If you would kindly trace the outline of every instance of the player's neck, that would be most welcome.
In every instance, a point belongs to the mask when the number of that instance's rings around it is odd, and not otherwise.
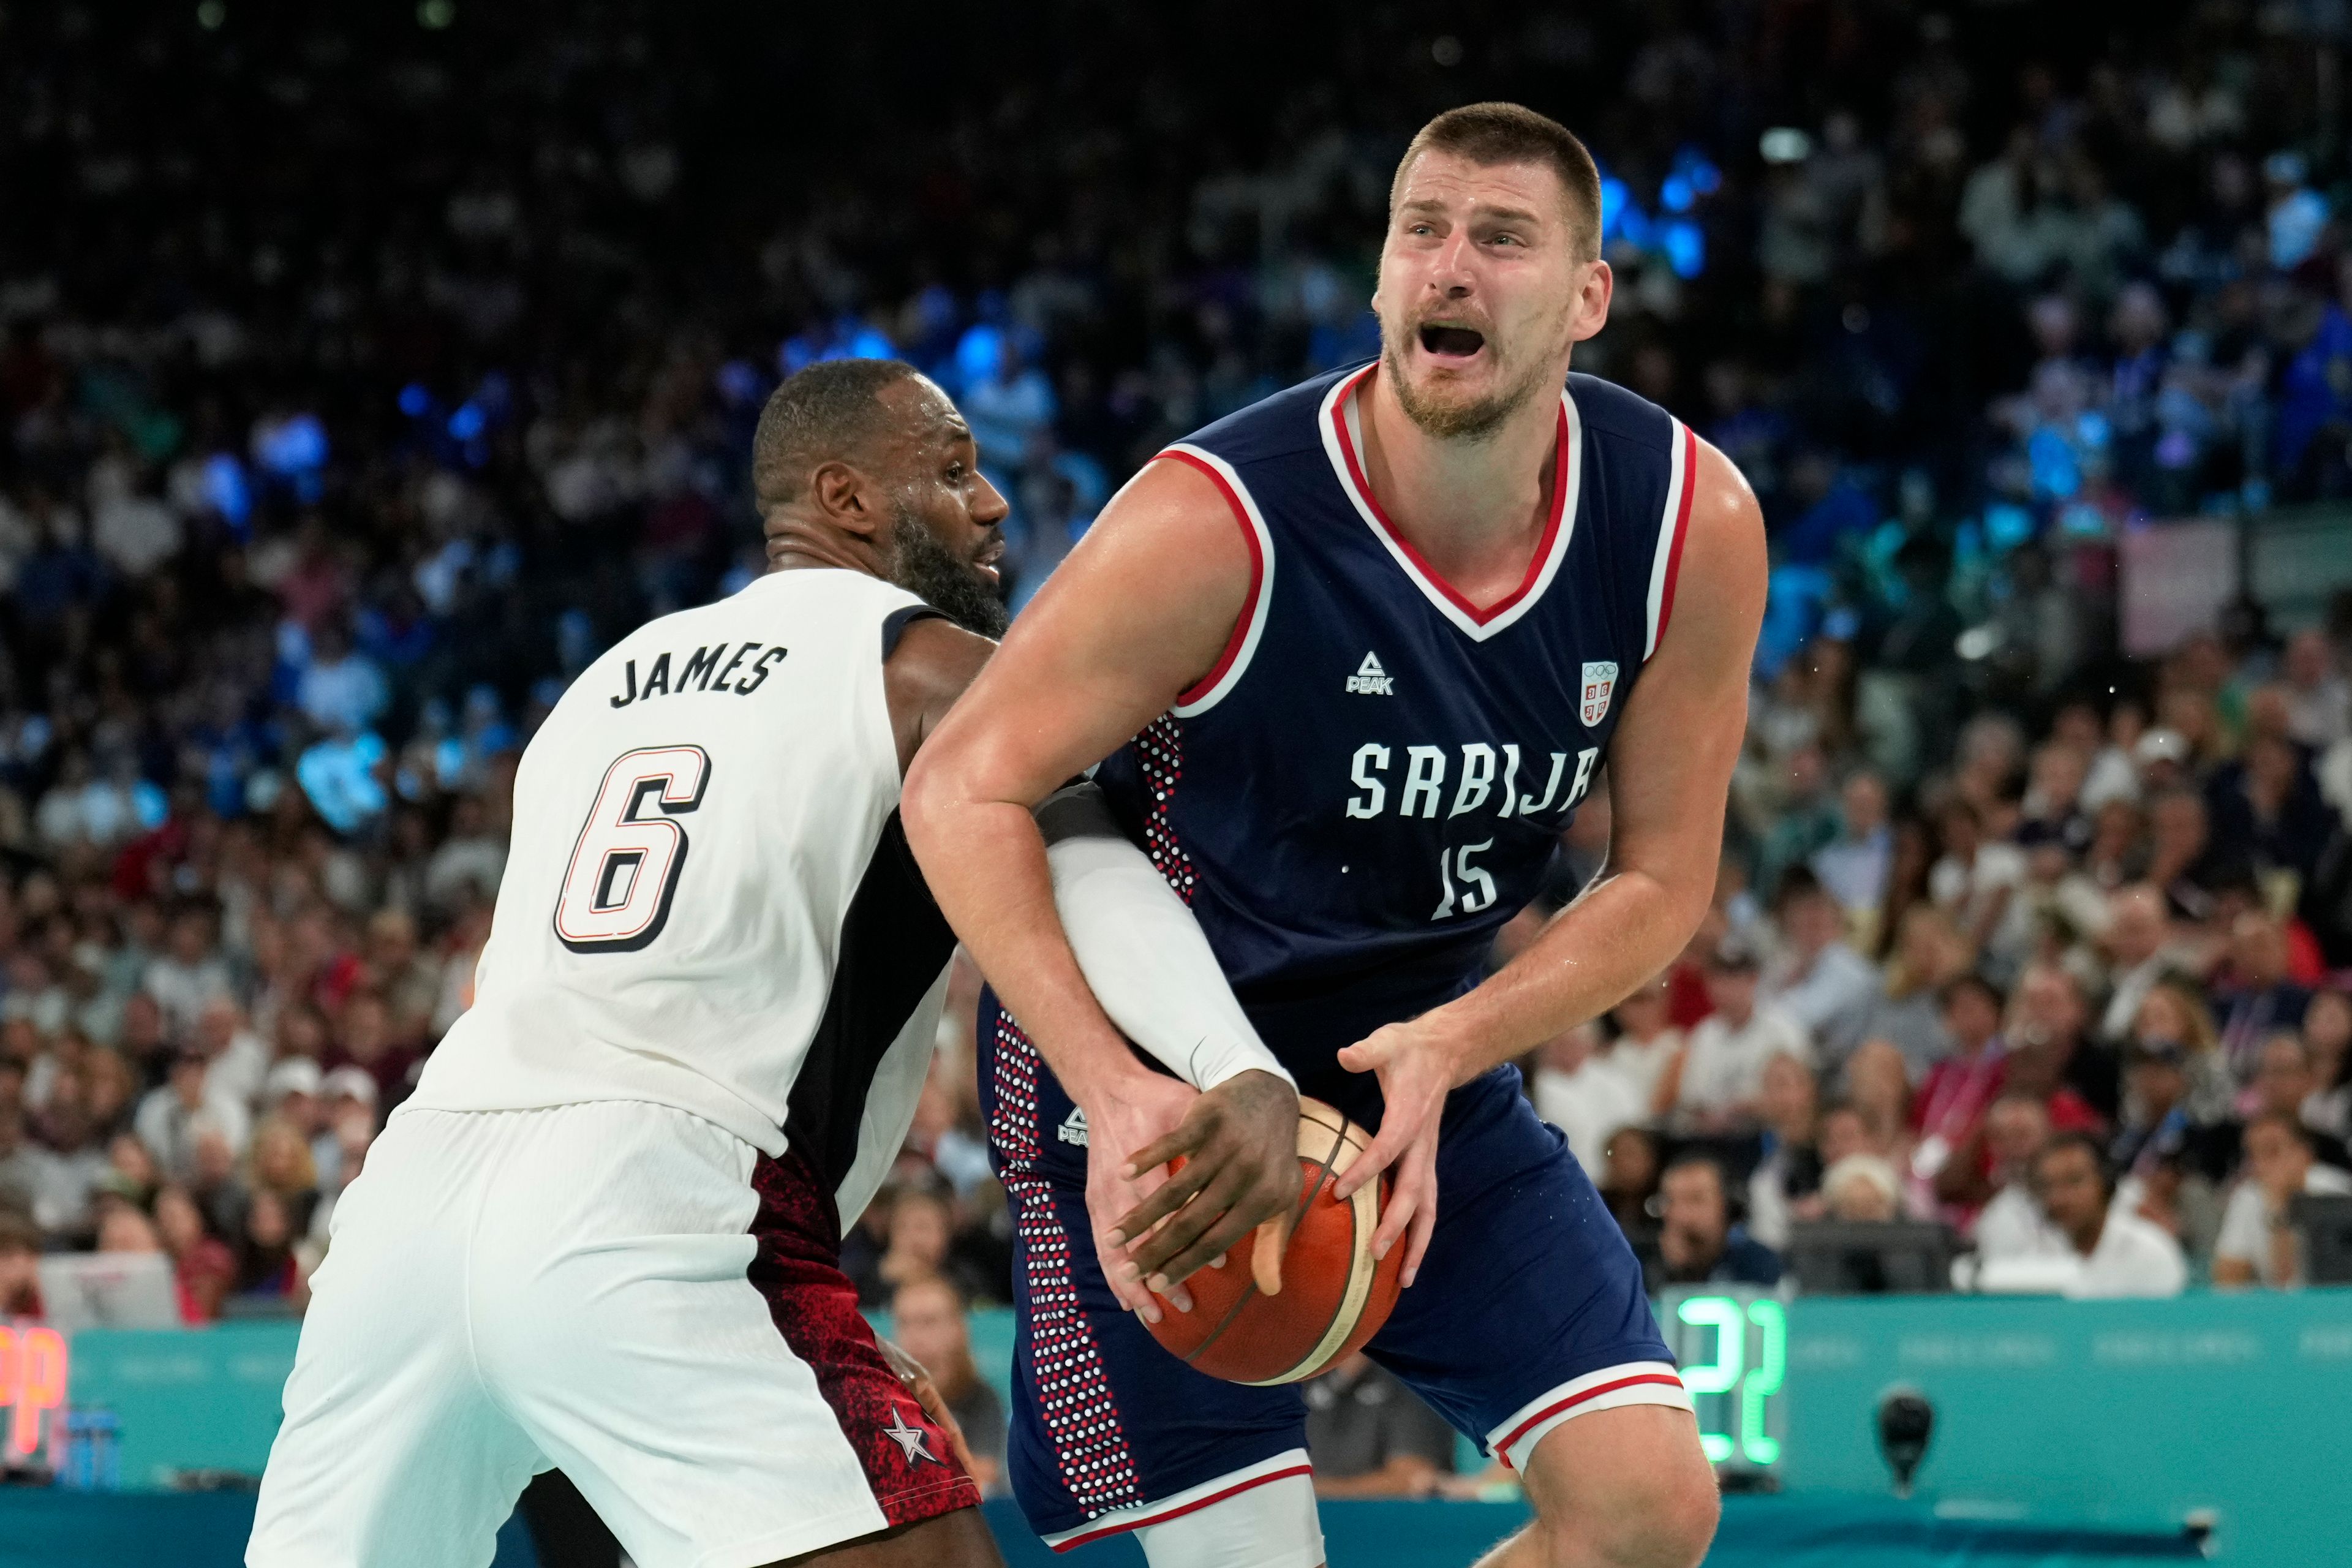
[[[885,564],[869,540],[832,528],[785,516],[771,522],[767,552],[771,571],[799,569],[844,569],[887,579]]]
[[[1405,413],[1382,366],[1368,378],[1358,396],[1367,482],[1386,517],[1447,583],[1474,604],[1489,605],[1519,587],[1550,515],[1559,415],[1556,398],[1532,398],[1490,434],[1475,440],[1442,438],[1426,433]]]

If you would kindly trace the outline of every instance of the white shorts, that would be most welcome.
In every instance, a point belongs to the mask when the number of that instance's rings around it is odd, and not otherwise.
[[[707,1121],[660,1105],[614,1100],[518,1112],[404,1110],[394,1118],[333,1215],[331,1249],[318,1273],[246,1561],[253,1568],[480,1568],[530,1476],[560,1466],[643,1568],[754,1568],[979,1502],[944,1440],[884,1362],[839,1266],[831,1193],[794,1154],[774,1160]]]

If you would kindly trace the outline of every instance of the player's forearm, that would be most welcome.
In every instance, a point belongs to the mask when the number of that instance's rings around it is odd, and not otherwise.
[[[1149,1070],[1135,1058],[1087,984],[1056,911],[1044,839],[1028,807],[1013,801],[977,798],[954,789],[952,777],[911,773],[901,810],[909,842],[935,900],[967,950],[1074,1100],[1085,1106],[1113,1091],[1123,1079]]]
[[[1244,1071],[1262,1070],[1295,1083],[1257,1035],[1229,986],[1201,927],[1148,857],[1121,834],[1099,787],[1085,782],[1050,796],[1035,814],[1047,850],[1057,915],[1087,985],[1109,1018],[1127,1037],[1185,1081],[1205,1091]]]
[[[1433,1016],[1454,1040],[1462,1082],[1525,1054],[1570,1028],[1596,1017],[1664,969],[1689,941],[1706,908],[1707,895],[1687,875],[1666,878],[1633,867],[1606,872],[1546,926],[1536,941],[1496,974]]]

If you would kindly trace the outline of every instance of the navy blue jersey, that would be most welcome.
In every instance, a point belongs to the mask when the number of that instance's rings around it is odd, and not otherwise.
[[[1223,494],[1253,552],[1253,587],[1233,638],[1212,673],[1097,773],[1126,826],[1192,906],[1237,994],[1308,1092],[1338,1089],[1329,1053],[1376,1027],[1445,1001],[1474,983],[1495,931],[1535,896],[1562,830],[1591,787],[1629,694],[1670,617],[1688,510],[1694,437],[1666,413],[1630,391],[1577,374],[1562,391],[1551,515],[1519,588],[1482,610],[1445,584],[1382,513],[1364,478],[1355,395],[1370,365],[1312,380],[1219,420],[1162,455],[1203,470]]]

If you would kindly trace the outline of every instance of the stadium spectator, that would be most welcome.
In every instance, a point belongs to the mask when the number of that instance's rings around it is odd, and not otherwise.
[[[1585,1023],[1562,1033],[1540,1047],[1527,1089],[1539,1116],[1561,1131],[1579,1163],[1589,1172],[1601,1169],[1609,1139],[1621,1128],[1643,1124],[1650,1120],[1648,1100],[1641,1097],[1633,1080],[1606,1065],[1612,1047],[1596,1023]]]
[[[1864,1014],[1860,1032],[1864,1039],[1889,1043],[1899,1052],[1907,1078],[1918,1082],[1949,1049],[1939,1003],[1942,988],[1971,970],[1971,950],[1949,917],[1940,910],[1924,903],[1911,906],[1900,918],[1895,948],[1886,963],[1882,991]]]
[[[1605,1205],[1639,1254],[1655,1235],[1656,1222],[1651,1207],[1658,1190],[1661,1170],[1661,1157],[1657,1137],[1644,1128],[1622,1128],[1609,1142],[1598,1186]]]
[[[1760,1155],[1747,1184],[1748,1224],[1750,1234],[1761,1244],[1777,1251],[1785,1248],[1791,1222],[1820,1218],[1822,1162],[1819,1145],[1820,1115],[1818,1084],[1810,1068],[1797,1057],[1780,1052],[1767,1061],[1762,1077]]]
[[[1989,1195],[1989,1164],[1981,1138],[1984,1114],[2005,1085],[2008,1052],[1998,1035],[2004,1003],[1999,992],[1980,976],[1969,973],[1947,983],[1941,993],[1943,1020],[1952,1051],[1930,1068],[1911,1104],[1912,1130],[1916,1139],[1908,1174],[1915,1190],[1910,1206],[1922,1212],[1939,1209],[1948,1217],[1960,1222]]]
[[[985,1495],[1004,1495],[1010,1486],[1003,1471],[1009,1426],[1003,1401],[982,1376],[972,1357],[965,1301],[948,1280],[935,1275],[908,1280],[897,1288],[890,1299],[890,1335],[926,1369],[961,1428],[977,1466],[973,1476]]]
[[[41,1181],[41,1151],[28,1141],[21,1110],[0,1107],[0,1209],[19,1214],[29,1221]]]
[[[152,1211],[163,1250],[171,1257],[180,1314],[184,1322],[195,1324],[215,1321],[236,1279],[237,1261],[228,1247],[210,1232],[202,1211],[184,1188],[166,1185],[155,1194]]]
[[[2264,1111],[2249,1121],[2245,1131],[2246,1169],[2229,1196],[2215,1245],[2211,1276],[2216,1286],[2287,1288],[2304,1283],[2305,1273],[2302,1236],[2294,1218],[2293,1201],[2301,1194],[2338,1195],[2352,1194],[2352,1172],[2315,1161],[2310,1133],[2292,1112]]]
[[[887,1246],[874,1263],[870,1276],[861,1281],[861,1303],[870,1307],[885,1306],[896,1289],[917,1279],[939,1277],[947,1279],[968,1299],[979,1294],[977,1279],[966,1260],[952,1255],[956,1237],[950,1197],[932,1184],[902,1185],[890,1199],[887,1211]]]
[[[2318,1086],[2309,1052],[2300,1034],[2282,1031],[2265,1041],[2257,1058],[2253,1079],[2240,1097],[2238,1110],[2249,1126],[2256,1116],[2281,1115],[2294,1119],[2304,1129],[2305,1136],[2322,1164],[2352,1169],[2352,1156],[2340,1139],[2312,1126],[2305,1118],[2305,1108],[2312,1103]]]
[[[134,1125],[141,1141],[156,1155],[167,1178],[184,1181],[194,1170],[197,1141],[209,1131],[226,1141],[232,1152],[244,1149],[250,1133],[250,1116],[245,1105],[226,1093],[213,1091],[208,1085],[208,1062],[201,1051],[192,1045],[173,1056],[165,1085],[150,1091],[138,1106]]]
[[[1686,1047],[1685,1033],[1671,1024],[1668,981],[1664,975],[1634,990],[1613,1009],[1610,1016],[1616,1032],[1606,1051],[1599,1058],[1611,1072],[1622,1078],[1643,1109],[1642,1121],[1662,1118],[1670,1109],[1675,1083],[1670,1076]]]
[[[2032,1095],[2010,1092],[1996,1100],[1986,1115],[1986,1142],[1992,1163],[1993,1194],[1976,1215],[1969,1232],[1988,1266],[2020,1258],[2057,1257],[2064,1243],[2034,1194],[2031,1175],[2035,1159],[2052,1134],[2053,1126],[2042,1101]]]
[[[1819,1050],[1831,1059],[1842,1061],[1858,1042],[1861,1022],[1879,987],[1876,971],[1843,941],[1844,919],[1836,901],[1809,868],[1795,866],[1780,879],[1776,900],[1781,951],[1764,971],[1759,990],[1760,1002],[1777,1008],[1804,1028]]]
[[[1769,1286],[1778,1283],[1782,1269],[1779,1255],[1747,1233],[1746,1226],[1734,1223],[1730,1209],[1730,1194],[1723,1168],[1713,1157],[1685,1154],[1667,1165],[1660,1183],[1661,1215],[1654,1251],[1644,1256],[1653,1292],[1675,1284],[1728,1283]]]
[[[2298,1029],[2311,993],[2288,978],[2288,939],[2281,922],[2265,913],[2251,910],[2238,916],[2230,928],[2226,974],[2219,988],[2216,1026],[2220,1053],[2234,1083],[2242,1084],[2252,1078],[2262,1045],[2275,1029]]]
[[[2340,1140],[2352,1140],[2352,993],[2331,988],[2317,993],[2305,1009],[2302,1035],[2315,1087],[2299,1111],[2306,1126]]]
[[[2042,1100],[2053,1126],[2062,1130],[2104,1130],[2119,1100],[2120,1067],[2116,1053],[2083,1037],[2087,1014],[2080,985],[2072,972],[2057,963],[2035,963],[2024,970],[2012,994],[2004,1037],[2008,1048],[2005,1085],[2010,1091],[2031,1091]]]
[[[2036,1194],[2049,1221],[2065,1238],[2074,1264],[2063,1292],[2072,1297],[2170,1296],[2179,1293],[2187,1282],[2187,1267],[2179,1243],[2164,1230],[2115,1204],[2114,1178],[2095,1142],[2084,1133],[2057,1133],[2034,1156],[2032,1170]]]
[[[1715,1132],[1748,1130],[1758,1121],[1764,1065],[1775,1054],[1789,1053],[1808,1059],[1811,1045],[1802,1028],[1777,1007],[1758,1002],[1759,960],[1744,939],[1727,935],[1706,957],[1705,984],[1713,1010],[1692,1032],[1680,1064],[1674,1101],[1677,1123],[1696,1131]]]
[[[1307,1438],[1318,1498],[1413,1498],[1432,1496],[1454,1471],[1455,1439],[1452,1428],[1402,1383],[1359,1351],[1302,1387],[1307,1405]]]
[[[1812,855],[1810,865],[1822,884],[1844,910],[1850,921],[1866,925],[1881,908],[1890,888],[1894,844],[1885,783],[1874,773],[1861,769],[1848,778],[1841,789],[1842,819],[1837,837]]]
[[[2170,918],[2161,889],[2144,882],[2119,889],[2109,897],[2106,928],[2101,942],[2111,967],[2108,997],[2099,1023],[2099,1037],[2118,1048],[2130,1038],[2143,1002],[2160,979],[2183,968],[2186,961],[2171,950]]]
[[[1848,1152],[1868,1152],[1906,1167],[1911,1153],[1910,1112],[1912,1096],[1903,1055],[1885,1040],[1871,1040],[1859,1048],[1847,1066],[1844,1110],[1853,1118],[1850,1142],[1842,1124],[1832,1151],[1829,1128],[1824,1129],[1823,1155],[1832,1162]]]
[[[1929,893],[1936,905],[1947,913],[1970,949],[1981,949],[1989,941],[2027,881],[2026,856],[2015,846],[2000,840],[1987,841],[1982,813],[1966,798],[1956,797],[1945,806],[1939,824],[1943,855],[1929,870]]]
[[[26,1215],[12,1208],[0,1208],[0,1321],[15,1319],[40,1319],[46,1311],[40,1288],[38,1268],[43,1238],[39,1228]]]
[[[1903,1181],[1894,1163],[1875,1154],[1859,1152],[1843,1156],[1825,1169],[1821,1182],[1826,1220],[1853,1224],[1883,1224],[1904,1217]]]
[[[2129,1063],[2133,1056],[2174,1066],[2184,1075],[2181,1093],[2170,1100],[2195,1125],[2210,1126],[2227,1120],[2233,1111],[2237,1087],[2221,1052],[2212,1016],[2195,987],[2187,981],[2165,981],[2154,988],[2143,1003],[2131,1037],[2135,1051],[2126,1055],[2126,1121],[2146,1125],[2148,1116],[2134,1112]]]

